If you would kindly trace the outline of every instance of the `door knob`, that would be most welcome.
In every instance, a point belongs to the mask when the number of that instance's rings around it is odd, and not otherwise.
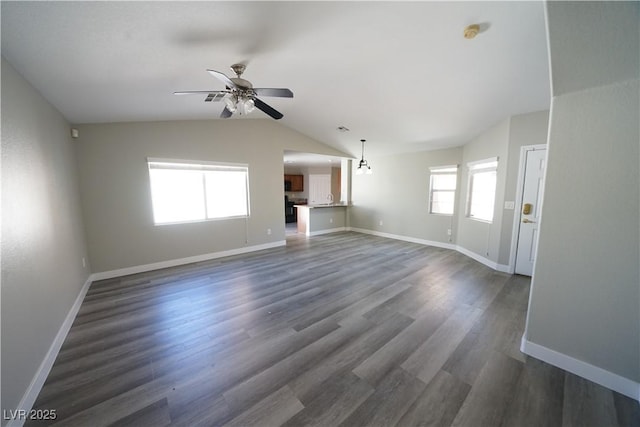
[[[534,221],[532,221],[526,218],[525,218],[521,221],[524,223],[537,223]]]

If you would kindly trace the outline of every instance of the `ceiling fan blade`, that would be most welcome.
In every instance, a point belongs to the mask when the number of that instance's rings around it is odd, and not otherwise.
[[[212,101],[216,102],[220,101],[226,96],[226,92],[211,92],[213,93],[209,93],[205,99],[205,102],[212,102]]]
[[[224,74],[220,72],[214,70],[208,69],[207,71],[212,75],[220,80],[229,88],[238,89],[238,88],[234,82],[228,77]]]
[[[228,118],[232,116],[232,112],[225,106],[225,107],[221,113],[220,116],[220,118]]]
[[[288,98],[293,98],[293,93],[290,89],[284,88],[253,88],[254,92],[259,96],[281,97]]]
[[[182,92],[174,92],[174,95],[190,95],[195,94],[199,95],[206,94],[205,102],[220,101],[227,95],[228,91],[184,91]]]
[[[182,95],[201,94],[212,94],[217,93],[222,91],[212,91],[202,90],[200,91],[184,91],[174,92],[174,95]]]
[[[257,108],[264,112],[268,115],[272,117],[273,119],[278,120],[282,118],[283,114],[279,112],[272,107],[257,98],[253,98],[256,109]]]

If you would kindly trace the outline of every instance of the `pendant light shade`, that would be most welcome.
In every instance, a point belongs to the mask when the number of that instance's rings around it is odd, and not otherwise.
[[[356,168],[356,173],[357,175],[368,174],[372,174],[372,172],[371,168],[368,163],[364,158],[364,144],[366,140],[365,139],[361,139],[362,147],[362,156],[357,169]]]

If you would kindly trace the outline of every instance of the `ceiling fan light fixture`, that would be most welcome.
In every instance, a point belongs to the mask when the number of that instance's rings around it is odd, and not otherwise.
[[[252,98],[247,98],[242,101],[242,103],[243,109],[245,114],[249,114],[255,110],[255,103]]]
[[[225,97],[224,100],[226,107],[229,111],[233,113],[237,110],[237,103],[236,99],[232,94],[231,96]]]

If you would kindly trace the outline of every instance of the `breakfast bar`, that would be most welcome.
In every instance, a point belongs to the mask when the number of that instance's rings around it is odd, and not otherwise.
[[[297,229],[298,233],[303,233],[308,236],[310,236],[346,230],[346,213],[348,205],[341,203],[322,204],[296,205],[297,213]]]

